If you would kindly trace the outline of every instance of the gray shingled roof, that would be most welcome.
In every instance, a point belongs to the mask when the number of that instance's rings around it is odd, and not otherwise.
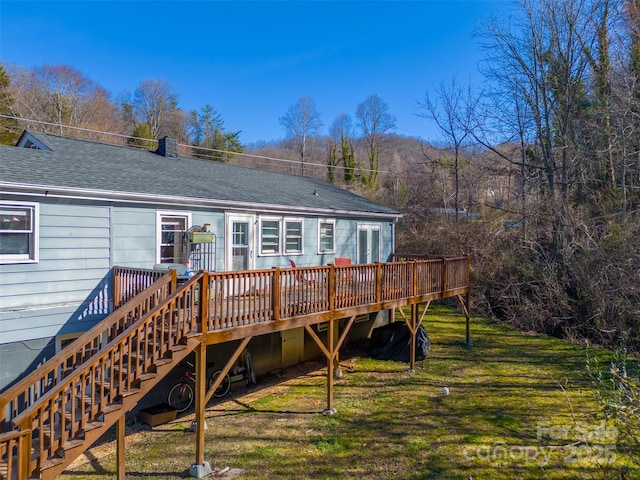
[[[314,210],[321,212],[337,210],[398,216],[398,212],[316,178],[296,176],[236,166],[218,162],[183,157],[169,158],[148,151],[43,133],[28,132],[52,151],[0,146],[0,183],[7,188],[7,184],[17,184],[88,191],[144,195],[158,200],[164,197],[184,197],[226,202],[231,206],[235,204],[252,204]]]

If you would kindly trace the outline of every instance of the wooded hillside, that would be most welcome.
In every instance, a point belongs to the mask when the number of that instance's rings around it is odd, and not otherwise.
[[[167,134],[180,140],[183,154],[268,169],[321,177],[406,213],[398,228],[397,251],[440,254],[471,253],[473,268],[473,308],[529,330],[610,345],[623,344],[640,351],[640,0],[520,0],[515,17],[488,21],[479,34],[487,53],[482,69],[487,81],[482,90],[474,90],[452,78],[432,87],[416,105],[420,115],[438,126],[443,140],[430,142],[394,134],[395,120],[384,100],[372,93],[353,112],[334,119],[326,135],[319,135],[320,116],[312,99],[303,97],[278,119],[286,132],[285,139],[244,146],[239,132],[226,132],[223,119],[210,104],[190,112],[180,109],[177,92],[164,80],[143,79],[132,95],[116,99],[94,81],[68,65],[25,67],[0,65],[0,142],[10,144],[26,128],[154,149],[156,140]]]

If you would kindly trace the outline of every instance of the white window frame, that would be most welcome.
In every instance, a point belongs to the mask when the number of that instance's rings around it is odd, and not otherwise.
[[[317,238],[318,242],[318,254],[328,254],[335,253],[335,248],[336,230],[335,226],[336,222],[335,219],[328,219],[322,218],[318,220],[318,234]],[[332,224],[332,245],[333,245],[331,249],[323,250],[322,247],[322,224]]]
[[[233,229],[232,227],[234,222],[244,223],[248,223],[247,242],[247,252],[248,262],[247,269],[251,270],[255,268],[255,256],[254,251],[256,247],[255,231],[258,221],[255,215],[251,214],[234,214],[226,212],[225,215],[225,253],[226,251],[225,267],[227,271],[233,271]]]
[[[156,246],[156,263],[161,264],[162,231],[162,217],[182,217],[186,218],[186,227],[187,231],[191,226],[192,224],[192,216],[191,212],[179,211],[156,211],[156,236],[155,240]]]
[[[29,253],[25,254],[6,254],[0,253],[0,264],[35,263],[39,263],[39,236],[40,232],[39,221],[39,204],[34,202],[20,202],[0,201],[0,205],[4,208],[9,208],[13,207],[21,209],[29,209],[31,213],[31,228],[28,230],[2,230],[0,224],[0,235],[5,234],[25,234],[29,235]]]
[[[259,247],[260,255],[265,257],[270,256],[280,256],[283,248],[282,240],[283,236],[282,219],[279,217],[260,217],[259,228]],[[271,250],[264,251],[264,244],[263,227],[265,222],[271,222],[276,223],[277,227],[277,247],[275,251]]]
[[[295,217],[285,217],[283,220],[283,225],[282,229],[283,235],[283,250],[285,254],[290,255],[304,255],[304,219]],[[300,223],[300,250],[289,250],[287,244],[288,237],[287,234],[287,223]]]

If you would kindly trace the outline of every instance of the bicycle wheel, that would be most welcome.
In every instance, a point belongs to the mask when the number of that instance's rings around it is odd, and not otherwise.
[[[194,396],[193,388],[186,382],[180,382],[173,386],[168,395],[168,401],[169,405],[176,409],[178,413],[185,411],[191,406]]]
[[[214,391],[213,396],[219,398],[225,396],[228,392],[230,388],[231,381],[229,375],[227,374],[222,381],[218,388]],[[208,386],[211,386],[222,372],[219,370],[210,375],[208,382]]]

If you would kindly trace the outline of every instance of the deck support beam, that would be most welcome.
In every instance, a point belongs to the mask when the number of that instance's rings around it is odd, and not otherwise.
[[[204,404],[206,405],[222,382],[224,378],[229,372],[245,349],[249,342],[253,337],[251,336],[249,337],[245,337],[240,343],[230,358],[222,369],[221,368],[220,374],[210,386],[205,396]]]
[[[126,417],[124,413],[117,421],[116,426],[116,442],[117,480],[125,480],[125,431],[126,425],[125,421]]]
[[[204,431],[205,415],[206,375],[206,344],[202,343],[195,349],[195,365],[196,373],[195,384],[196,382],[195,405],[196,437],[196,464],[200,465],[204,465],[204,450],[205,444]]]
[[[420,314],[420,303],[410,304],[411,312],[409,319],[406,315],[403,308],[398,309],[409,330],[411,336],[410,343],[410,368],[411,370],[415,369],[416,339],[417,332],[425,317],[427,311],[430,305],[431,301],[427,301],[421,315]]]
[[[334,375],[335,371],[338,367],[338,357],[340,348],[346,339],[347,335],[355,321],[356,316],[349,317],[349,319],[342,333],[336,342],[337,333],[336,326],[339,319],[332,319],[328,322],[327,337],[326,345],[320,338],[310,325],[305,325],[305,329],[326,357],[327,361],[327,407],[323,413],[332,414],[336,412],[333,404],[334,394]]]
[[[466,346],[472,346],[470,339],[470,315],[469,308],[470,296],[469,292],[467,292],[464,299],[462,295],[457,295],[460,304],[465,314],[466,320]]]

